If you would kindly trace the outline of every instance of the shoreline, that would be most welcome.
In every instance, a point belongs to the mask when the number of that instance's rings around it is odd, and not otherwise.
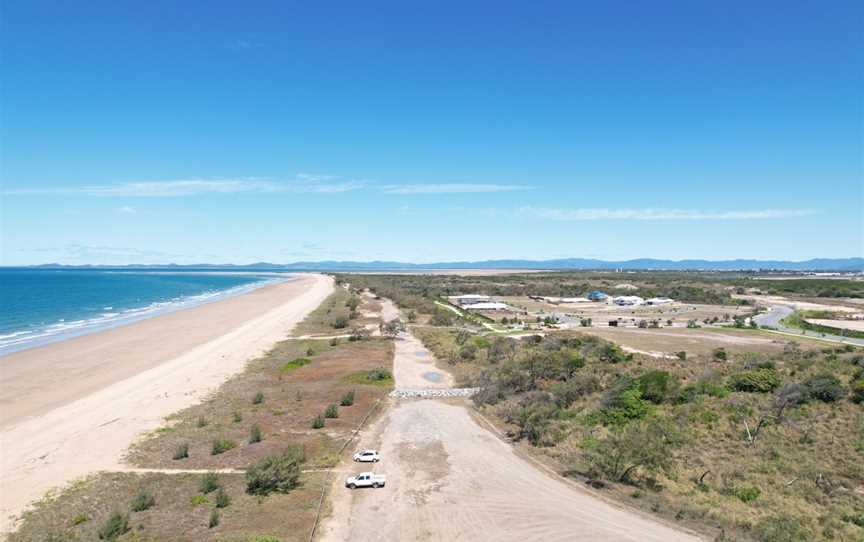
[[[158,428],[167,416],[197,402],[289,334],[293,327],[315,308],[333,291],[333,279],[325,275],[297,274],[298,279],[259,288],[247,293],[143,320],[136,323],[13,354],[4,358],[0,391],[0,488],[0,533],[13,529],[13,518],[50,489],[89,474],[118,467],[129,445],[144,432]],[[122,357],[122,365],[112,361]]]
[[[132,324],[148,319],[238,296],[272,285],[290,281],[296,278],[297,274],[284,274],[279,278],[273,274],[261,274],[262,280],[232,287],[224,290],[204,292],[176,300],[155,302],[139,307],[126,309],[112,318],[96,317],[77,321],[78,326],[70,327],[61,320],[33,331],[19,330],[3,337],[10,338],[20,335],[37,334],[25,338],[0,345],[0,364],[8,356],[21,352]],[[194,274],[229,275],[251,275],[244,273],[204,273],[194,273]],[[172,274],[166,272],[157,274]]]

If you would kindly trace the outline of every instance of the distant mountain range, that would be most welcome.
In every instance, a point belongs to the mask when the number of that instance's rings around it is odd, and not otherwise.
[[[102,268],[125,269],[210,269],[276,271],[290,270],[301,271],[400,271],[488,269],[561,270],[575,269],[586,270],[689,270],[734,271],[774,270],[779,271],[864,271],[864,258],[814,259],[797,262],[792,261],[739,259],[733,260],[683,260],[637,259],[622,261],[611,261],[575,258],[544,260],[495,260],[444,262],[420,264],[391,261],[371,261],[367,262],[345,261],[334,261],[298,262],[287,264],[278,264],[263,262],[244,265],[225,264],[161,265],[124,265],[120,266],[98,265],[73,266],[58,264],[47,264],[31,267],[42,268],[81,268],[85,269]]]

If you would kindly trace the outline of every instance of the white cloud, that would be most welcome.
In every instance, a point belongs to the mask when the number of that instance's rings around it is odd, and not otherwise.
[[[290,180],[285,181],[251,178],[207,180],[195,179],[185,180],[153,181],[71,187],[26,188],[5,190],[4,195],[78,195],[108,197],[176,197],[209,194],[262,193],[340,193],[359,189],[365,186],[367,182],[360,180],[342,179],[331,176],[313,176],[302,174]]]
[[[807,209],[765,209],[722,211],[687,209],[660,209],[652,208],[630,209],[588,208],[562,209],[558,208],[541,208],[526,206],[518,209],[517,214],[542,219],[561,221],[624,220],[654,221],[659,220],[754,220],[799,217],[819,214],[819,210]]]
[[[122,207],[115,208],[114,211],[116,214],[127,215],[133,215],[137,214],[137,210],[133,207],[129,206],[120,206]]]
[[[389,194],[411,195],[416,194],[448,194],[471,193],[486,193],[505,192],[530,190],[534,187],[519,185],[484,184],[447,183],[443,184],[425,184],[393,185],[381,186],[382,193]]]

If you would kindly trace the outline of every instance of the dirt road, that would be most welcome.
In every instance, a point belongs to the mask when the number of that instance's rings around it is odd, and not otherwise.
[[[640,513],[615,507],[572,485],[551,476],[516,455],[511,446],[474,421],[463,403],[438,400],[391,400],[388,412],[363,434],[356,448],[378,448],[383,458],[373,469],[387,475],[386,488],[350,491],[343,486],[344,474],[338,474],[331,489],[332,512],[319,531],[321,541],[423,540],[436,541],[470,540],[617,541],[696,541],[697,537],[676,530]],[[397,387],[416,387],[416,364],[430,365],[431,356],[414,337],[397,342],[394,370]],[[373,470],[358,464],[347,466],[350,472]]]

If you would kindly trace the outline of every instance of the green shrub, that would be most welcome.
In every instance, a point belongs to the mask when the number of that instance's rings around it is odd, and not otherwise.
[[[114,541],[115,540],[130,530],[129,525],[129,518],[128,514],[123,513],[118,510],[115,510],[102,525],[99,529],[97,534],[100,540]]]
[[[550,394],[538,391],[527,393],[507,414],[507,421],[520,427],[518,438],[525,438],[534,446],[550,443],[544,439],[546,430],[558,414],[559,409]]]
[[[155,504],[155,500],[154,496],[145,490],[141,489],[133,499],[130,504],[131,510],[135,512],[141,512],[153,507]]]
[[[190,498],[190,501],[193,507],[198,506],[205,505],[209,503],[208,499],[206,495],[195,495]]]
[[[651,411],[651,404],[643,399],[641,390],[631,384],[614,388],[604,397],[602,412],[604,423],[611,425],[624,425],[631,421],[639,420],[645,418]]]
[[[243,418],[242,414],[238,411],[233,412],[233,421],[236,423],[242,422]]]
[[[223,438],[213,440],[211,451],[211,455],[218,455],[236,447],[236,443],[231,440]]]
[[[687,352],[685,351],[680,351],[676,353],[676,356],[679,360],[684,361],[687,359]]]
[[[700,382],[683,387],[678,394],[676,401],[678,403],[687,403],[693,401],[697,396],[706,395],[718,398],[724,398],[729,395],[729,390],[724,386],[707,381],[698,381]]]
[[[338,346],[340,342],[339,338],[335,337],[329,341],[329,345],[332,347]]]
[[[367,375],[368,380],[373,381],[383,381],[392,379],[392,375],[390,371],[384,368],[377,368],[368,372]]]
[[[757,499],[761,494],[761,490],[757,487],[741,487],[733,489],[733,493],[734,495],[743,502],[748,503],[753,501]]]
[[[768,368],[760,368],[747,371],[743,371],[733,375],[729,381],[730,387],[734,390],[744,392],[754,392],[763,393],[770,392],[780,386],[781,380],[776,370]]]
[[[635,382],[643,398],[656,404],[664,402],[679,386],[677,378],[665,371],[655,370],[651,370],[638,377]]]
[[[251,427],[250,432],[249,443],[252,444],[256,443],[261,442],[263,438],[261,429],[259,425],[256,424]]]
[[[219,525],[220,521],[220,515],[217,509],[214,508],[211,512],[208,524],[208,528],[213,528]]]
[[[229,506],[231,501],[229,496],[225,493],[224,488],[220,487],[217,492],[215,496],[215,506],[218,508],[225,508]]]
[[[189,452],[188,454],[189,447],[188,443],[180,443],[177,447],[173,456],[173,459],[176,460],[184,459],[189,457]]]
[[[589,374],[577,374],[567,380],[553,385],[551,389],[556,403],[559,407],[566,408],[582,397],[589,395],[600,389],[600,383],[596,376]]]
[[[721,347],[717,347],[712,352],[712,358],[717,361],[727,361],[728,355],[725,349]]]
[[[832,375],[826,373],[814,376],[805,381],[804,384],[807,390],[809,397],[828,403],[835,402],[845,397],[846,391],[839,379]]]
[[[297,358],[288,362],[284,363],[279,369],[283,372],[288,372],[299,368],[311,363],[311,359],[303,357],[305,358]]]
[[[343,329],[347,327],[349,322],[348,317],[344,316],[339,316],[332,322],[332,327],[335,329]]]
[[[264,396],[263,392],[259,391],[258,391],[253,398],[252,403],[256,405],[261,404],[264,402]]]
[[[760,542],[806,542],[812,539],[812,535],[808,529],[802,524],[801,520],[791,515],[781,515],[763,519],[756,524],[755,531],[757,538]]]
[[[336,404],[329,404],[324,413],[325,418],[333,419],[338,418],[338,408]]]
[[[289,447],[284,453],[263,458],[248,468],[246,473],[247,483],[247,492],[256,495],[267,495],[273,492],[286,493],[298,486],[301,471],[300,466],[305,460],[305,454],[301,447]]]
[[[203,475],[199,483],[199,489],[201,493],[206,494],[216,490],[221,487],[218,480],[218,474],[210,472]]]
[[[346,407],[347,406],[352,406],[354,403],[355,393],[353,389],[343,395],[340,400],[340,406]]]
[[[864,378],[858,379],[852,382],[850,386],[851,388],[851,398],[853,402],[858,403],[864,403]]]
[[[324,427],[325,425],[325,420],[323,416],[321,415],[317,415],[313,420],[311,425],[313,429],[320,429]]]
[[[77,515],[73,518],[71,522],[73,526],[76,526],[84,523],[90,520],[90,517],[86,514],[82,513]]]

